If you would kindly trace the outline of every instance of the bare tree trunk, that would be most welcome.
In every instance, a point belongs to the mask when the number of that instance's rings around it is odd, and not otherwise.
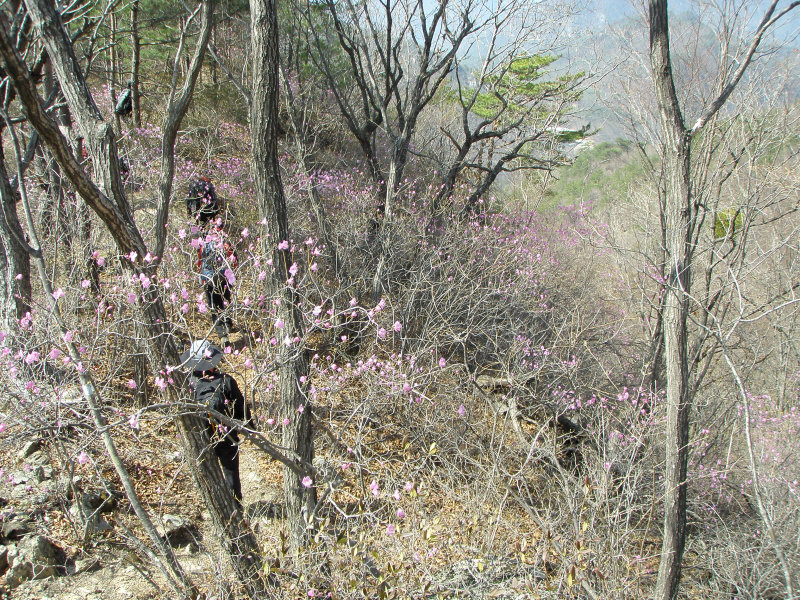
[[[283,446],[296,455],[298,471],[284,467],[284,490],[289,522],[291,547],[296,551],[305,544],[309,531],[314,526],[310,521],[316,505],[316,492],[313,486],[304,485],[303,479],[312,476],[308,468],[313,458],[313,434],[311,424],[311,407],[308,401],[306,377],[308,372],[308,362],[303,345],[303,325],[296,292],[287,282],[292,259],[289,249],[279,249],[276,244],[290,238],[287,209],[281,181],[278,160],[277,135],[279,94],[278,81],[279,58],[277,12],[275,0],[251,0],[251,58],[253,62],[253,80],[251,114],[252,165],[260,214],[268,222],[270,236],[265,238],[265,254],[273,256],[274,268],[272,282],[274,289],[279,292],[281,301],[277,309],[277,317],[283,321],[288,344],[281,343],[279,355],[279,389],[282,413],[289,422],[283,429]]]
[[[109,16],[110,27],[109,40],[110,46],[109,59],[109,82],[112,105],[112,107],[116,107],[117,101],[117,90],[119,63],[117,52],[117,25],[116,14],[113,9]],[[122,133],[121,122],[121,117],[114,110],[115,129],[119,135]]]
[[[0,326],[6,332],[16,329],[16,322],[30,310],[31,294],[30,269],[30,258],[17,213],[17,205],[18,195],[11,185],[6,169],[2,145],[0,145],[0,200],[2,204],[0,212],[0,282],[3,301],[0,305]]]
[[[687,328],[690,289],[691,247],[694,214],[690,186],[690,159],[691,133],[686,130],[674,85],[670,56],[667,0],[649,0],[651,60],[665,146],[664,159],[665,181],[665,248],[668,264],[666,293],[663,307],[664,353],[667,417],[665,441],[664,508],[664,533],[660,563],[654,598],[662,600],[671,600],[677,596],[681,575],[681,565],[685,546],[689,425],[689,411],[692,398],[689,385],[689,370]]]
[[[140,48],[140,39],[138,27],[139,0],[133,0],[131,4],[131,79],[132,109],[133,125],[137,128],[141,127],[140,95],[139,90]]]

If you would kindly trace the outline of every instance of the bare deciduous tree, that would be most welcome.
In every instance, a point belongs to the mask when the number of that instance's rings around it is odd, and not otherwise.
[[[252,144],[251,158],[260,215],[270,234],[263,238],[263,254],[273,258],[272,285],[280,300],[275,317],[284,323],[282,346],[278,356],[279,370],[279,391],[282,415],[284,420],[283,445],[296,454],[298,470],[284,468],[284,490],[290,527],[290,542],[295,551],[304,545],[311,527],[316,504],[316,490],[310,483],[312,473],[309,468],[314,456],[313,435],[311,424],[312,410],[307,393],[308,360],[303,345],[303,322],[293,281],[293,261],[289,243],[290,237],[288,215],[278,163],[277,126],[279,95],[279,59],[277,10],[275,0],[251,0],[251,51],[253,79],[250,123]]]
[[[689,418],[694,391],[690,377],[693,366],[688,333],[689,316],[692,305],[693,279],[698,275],[695,252],[697,234],[706,212],[697,185],[706,173],[693,171],[693,146],[728,100],[750,65],[766,32],[799,3],[793,2],[779,8],[777,0],[772,2],[752,35],[748,46],[737,56],[732,48],[722,55],[716,93],[703,108],[692,126],[687,125],[677,92],[670,50],[670,35],[667,0],[649,0],[650,58],[662,133],[664,138],[663,169],[664,203],[664,248],[666,256],[665,299],[662,309],[667,412],[664,494],[664,535],[655,598],[666,600],[675,598],[679,587],[686,536],[687,473],[689,449]]]

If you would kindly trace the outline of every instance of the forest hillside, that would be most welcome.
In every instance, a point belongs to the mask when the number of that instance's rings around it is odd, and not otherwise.
[[[0,598],[58,599],[239,598],[800,599],[800,107],[797,102],[796,3],[682,3],[677,15],[661,0],[612,25],[561,0],[478,3],[467,0],[372,2],[167,2],[163,0],[61,4],[28,0],[0,6],[0,286]],[[235,381],[200,393],[215,368]]]

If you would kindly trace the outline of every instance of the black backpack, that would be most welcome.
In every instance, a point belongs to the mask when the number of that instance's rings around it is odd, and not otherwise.
[[[207,177],[198,177],[189,182],[187,200],[186,198],[187,210],[187,215],[196,219],[204,223],[214,218],[220,211],[220,205],[213,183]]]
[[[132,95],[131,82],[129,81],[126,88],[119,97],[114,111],[116,115],[123,117],[129,115],[132,111]]]
[[[224,393],[224,382],[225,376],[212,379],[199,379],[195,386],[195,399],[197,403],[206,406],[210,410],[225,414],[230,413],[227,409],[226,400]]]

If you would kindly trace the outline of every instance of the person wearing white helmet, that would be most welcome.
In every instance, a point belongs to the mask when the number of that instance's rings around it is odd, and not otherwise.
[[[244,397],[233,377],[220,371],[218,365],[223,356],[223,351],[206,340],[199,340],[192,343],[191,348],[181,355],[182,364],[191,372],[190,385],[193,391],[196,403],[206,406],[211,410],[225,415],[233,419],[244,422],[250,428],[252,421]],[[237,429],[215,422],[213,413],[209,412],[208,419],[209,433],[214,451],[220,463],[226,484],[231,491],[240,512],[242,507],[242,495],[239,468],[239,437]]]

